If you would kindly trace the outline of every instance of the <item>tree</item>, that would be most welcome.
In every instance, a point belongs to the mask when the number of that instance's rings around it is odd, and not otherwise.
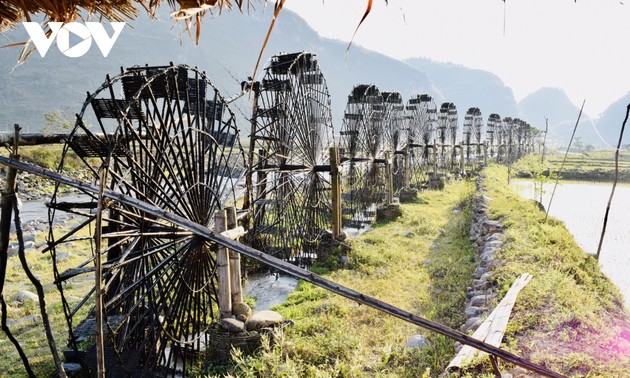
[[[41,131],[45,135],[49,135],[62,133],[66,133],[71,130],[74,125],[74,118],[73,114],[68,107],[65,107],[60,110],[56,110],[52,112],[44,114],[45,124]]]

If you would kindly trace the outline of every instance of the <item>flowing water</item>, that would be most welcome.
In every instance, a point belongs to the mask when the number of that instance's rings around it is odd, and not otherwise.
[[[558,183],[550,208],[549,203],[555,183],[546,183],[543,187],[542,204],[549,209],[549,215],[563,221],[567,228],[584,251],[591,254],[596,254],[602,230],[605,213],[612,187],[612,183]],[[619,288],[625,299],[627,309],[630,305],[630,186],[624,185],[617,185],[608,218],[607,226],[600,254],[600,265],[603,271]],[[536,192],[533,181],[519,180],[512,183],[512,187],[523,197],[540,201],[540,191]]]

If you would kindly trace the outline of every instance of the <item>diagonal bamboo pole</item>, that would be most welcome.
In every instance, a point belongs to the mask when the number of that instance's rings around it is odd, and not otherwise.
[[[557,174],[556,180],[546,211],[545,222],[547,219],[549,214],[549,210],[551,206],[559,180],[565,164],[567,156],[577,129],[585,103],[585,99],[584,99],[574,128],[566,151],[560,168]]]
[[[220,245],[238,252],[295,277],[306,281],[342,296],[351,299],[408,322],[438,333],[466,345],[470,345],[482,351],[547,377],[565,377],[560,374],[499,348],[475,339],[468,335],[396,307],[376,298],[368,296],[329,280],[307,270],[298,267],[292,264],[225,237],[218,233],[212,231],[203,225],[194,222],[150,204],[111,190],[105,190],[104,197],[134,207],[139,210],[173,223],[194,233]],[[0,156],[0,163],[44,177],[79,189],[87,192],[98,193],[99,189],[97,186],[80,182],[57,173]]]
[[[600,238],[596,255],[596,259],[599,260],[601,250],[605,233],[606,231],[607,223],[612,201],[615,191],[618,180],[619,168],[619,153],[621,145],[623,138],[624,131],[628,118],[630,114],[630,102],[627,107],[625,118],[622,125],[618,142],[617,147],[615,153],[615,174],[611,192],[607,205],[603,223],[603,226]]]

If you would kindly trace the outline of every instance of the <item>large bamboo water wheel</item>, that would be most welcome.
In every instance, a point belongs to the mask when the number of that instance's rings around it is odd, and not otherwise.
[[[434,163],[435,134],[437,121],[437,110],[436,105],[432,97],[426,94],[413,96],[407,101],[406,112],[408,120],[408,141],[409,171],[409,182],[411,187],[419,188],[428,181],[428,173],[431,167]]]
[[[331,101],[325,79],[313,54],[308,52],[275,55],[266,68],[262,81],[257,84],[253,126],[249,152],[252,162],[252,190],[254,194],[252,235],[253,245],[271,254],[302,266],[310,265],[316,256],[317,248],[323,231],[331,228],[329,148],[334,145],[332,124]]]
[[[348,98],[341,131],[341,145],[342,158],[345,162],[343,166],[342,194],[343,200],[343,226],[354,228],[362,228],[373,221],[376,214],[376,204],[383,202],[385,196],[384,157],[384,132],[383,125],[384,107],[382,94],[375,85],[366,85],[362,84],[354,87]]]
[[[393,190],[395,194],[408,184],[408,177],[406,177],[408,164],[407,156],[406,156],[408,137],[407,138],[408,127],[402,95],[398,92],[382,92],[384,104],[383,124],[384,132],[384,151],[389,155],[385,158],[391,158],[393,182]]]
[[[69,248],[88,250],[85,261],[61,272],[55,262],[55,282],[60,291],[68,324],[70,348],[77,350],[87,347],[90,364],[90,344],[96,331],[94,315],[95,295],[95,258],[102,260],[102,283],[106,365],[110,376],[136,375],[140,372],[173,376],[185,370],[208,342],[207,331],[217,314],[216,273],[216,245],[168,222],[126,204],[102,202],[100,208],[98,196],[86,193],[66,199],[58,186],[50,199],[48,249],[54,262]],[[238,190],[244,176],[244,154],[240,145],[234,116],[225,101],[203,72],[191,67],[170,65],[165,67],[134,67],[106,80],[94,93],[89,94],[68,137],[59,170],[64,171],[71,151],[78,156],[90,180],[106,188],[154,205],[212,229],[214,211],[238,204],[243,192]],[[65,295],[75,285],[87,285],[81,297]],[[65,222],[69,216],[75,217],[69,229]]]

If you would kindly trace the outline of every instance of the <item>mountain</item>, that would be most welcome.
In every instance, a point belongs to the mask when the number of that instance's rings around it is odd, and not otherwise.
[[[463,121],[463,116],[470,107],[479,107],[485,119],[492,113],[497,113],[503,117],[515,117],[518,111],[517,105],[511,89],[504,84],[496,75],[486,71],[468,68],[461,65],[433,61],[425,58],[412,58],[405,61],[426,74],[439,91],[435,96],[442,101],[454,102],[457,107],[460,121]]]
[[[45,114],[61,109],[68,109],[70,114],[79,112],[89,90],[94,91],[104,82],[106,73],[114,75],[120,72],[120,68],[136,65],[164,65],[172,62],[197,66],[205,72],[224,97],[231,97],[241,92],[240,83],[251,76],[273,13],[271,9],[266,11],[261,9],[244,15],[236,11],[224,12],[219,16],[204,18],[199,43],[196,47],[187,32],[173,22],[164,10],[154,21],[144,17],[128,23],[107,58],[103,57],[94,45],[86,55],[79,58],[67,58],[54,45],[43,59],[35,51],[24,64],[14,67],[21,48],[0,48],[0,131],[5,131],[14,123],[20,123],[26,131],[36,132],[42,128]],[[375,84],[383,91],[399,91],[405,99],[416,93],[424,93],[432,89],[432,84],[424,73],[405,63],[354,45],[346,55],[346,43],[322,38],[299,17],[288,10],[283,10],[263,56],[256,78],[261,78],[262,69],[271,56],[283,52],[310,51],[315,53],[327,83],[332,101],[334,127],[339,131],[348,96],[355,84]],[[251,98],[245,96],[231,105],[234,111],[243,118],[251,117]],[[8,43],[27,40],[27,36],[22,26],[18,26],[3,35]],[[239,122],[244,128],[248,122]]]
[[[616,147],[619,140],[619,136],[624,119],[626,115],[627,107],[630,102],[630,92],[609,106],[600,116],[595,123],[599,132],[609,145]],[[622,145],[626,145],[630,144],[630,126],[626,125],[622,142]]]
[[[566,146],[569,142],[574,129],[576,121],[580,111],[580,108],[570,101],[564,90],[557,88],[544,87],[532,93],[519,102],[519,118],[523,119],[543,131],[545,127],[545,120],[548,120],[549,126],[547,138],[549,145]],[[588,115],[583,112],[580,117],[580,121],[576,130],[573,143],[581,143],[586,146],[591,145],[595,147],[602,147],[606,146],[606,142],[599,134],[595,125],[595,121]]]

